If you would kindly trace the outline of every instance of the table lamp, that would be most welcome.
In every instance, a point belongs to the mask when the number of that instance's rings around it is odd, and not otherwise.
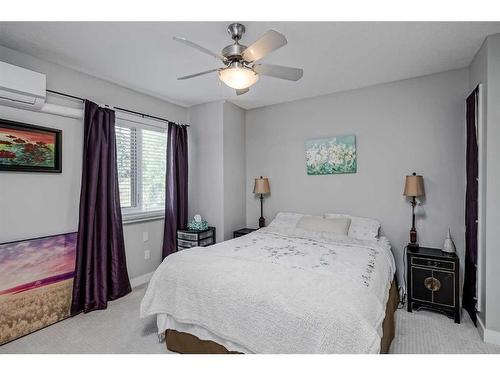
[[[405,186],[404,190],[403,195],[411,198],[412,214],[412,226],[410,232],[410,241],[407,248],[415,250],[419,248],[417,240],[417,233],[415,225],[415,215],[416,197],[424,196],[425,194],[423,179],[423,177],[414,173],[411,175],[406,177]]]
[[[260,176],[260,178],[255,178],[255,180],[253,192],[255,194],[260,194],[261,212],[261,216],[259,219],[259,227],[261,228],[265,226],[265,219],[263,216],[263,203],[264,195],[270,194],[270,187],[268,178],[263,178],[265,177]]]

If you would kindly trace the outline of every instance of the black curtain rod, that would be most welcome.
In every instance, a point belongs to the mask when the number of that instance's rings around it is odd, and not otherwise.
[[[137,115],[143,117],[151,118],[157,120],[163,121],[168,123],[171,122],[177,125],[179,125],[189,127],[189,125],[183,124],[178,124],[174,122],[167,119],[147,114],[135,111],[134,111],[119,107],[114,107],[114,109],[125,112]],[[47,89],[46,91],[57,95],[63,96],[84,102],[85,102],[85,99],[83,98],[56,91]],[[110,106],[106,105],[104,106],[108,107]]]
[[[48,92],[62,96],[68,97],[73,99],[82,101],[83,103],[85,100],[85,99],[75,96],[67,94],[53,90],[46,89],[47,93]]]
[[[146,117],[162,121],[168,122],[172,122],[178,125],[190,127],[186,124],[178,124],[172,121],[159,117],[142,113],[140,112],[134,111],[119,107],[114,107],[114,109],[125,112],[133,114],[144,117]]]

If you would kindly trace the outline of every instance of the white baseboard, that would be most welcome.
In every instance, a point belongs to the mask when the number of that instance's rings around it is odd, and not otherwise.
[[[134,288],[141,285],[149,282],[151,278],[154,273],[154,271],[147,274],[142,275],[131,279],[130,282],[132,288]]]
[[[500,332],[494,330],[488,329],[485,327],[483,322],[479,316],[477,316],[477,320],[478,324],[477,329],[484,342],[493,344],[500,345]]]
[[[481,319],[479,315],[477,315],[477,329],[480,335],[481,338],[484,342],[484,334],[485,328],[484,324]]]

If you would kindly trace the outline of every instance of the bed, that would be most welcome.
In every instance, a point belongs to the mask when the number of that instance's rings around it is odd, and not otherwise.
[[[154,273],[141,304],[141,317],[156,315],[159,336],[165,340],[169,350],[187,353],[386,353],[394,336],[394,313],[398,303],[397,289],[394,280],[395,264],[387,238],[362,239],[297,226],[302,214],[280,214],[269,226],[244,236],[208,247],[187,249],[168,256]]]

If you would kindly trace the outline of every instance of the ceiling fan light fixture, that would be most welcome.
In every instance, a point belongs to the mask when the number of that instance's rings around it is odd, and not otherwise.
[[[179,80],[184,80],[193,78],[214,72],[218,72],[220,80],[229,87],[236,90],[236,95],[242,95],[248,92],[250,87],[258,81],[261,75],[291,81],[297,81],[303,77],[303,69],[284,66],[257,63],[258,61],[274,51],[286,45],[287,41],[284,35],[274,30],[269,30],[253,43],[249,47],[239,43],[245,31],[245,26],[239,23],[234,23],[228,26],[228,31],[234,43],[227,46],[222,49],[221,53],[217,53],[184,38],[174,37],[175,40],[199,51],[203,53],[219,59],[224,65],[223,67],[184,76],[177,78]]]
[[[249,68],[239,65],[235,64],[219,71],[219,76],[220,80],[230,87],[238,90],[247,88],[251,86],[257,82],[259,78],[259,75]]]

